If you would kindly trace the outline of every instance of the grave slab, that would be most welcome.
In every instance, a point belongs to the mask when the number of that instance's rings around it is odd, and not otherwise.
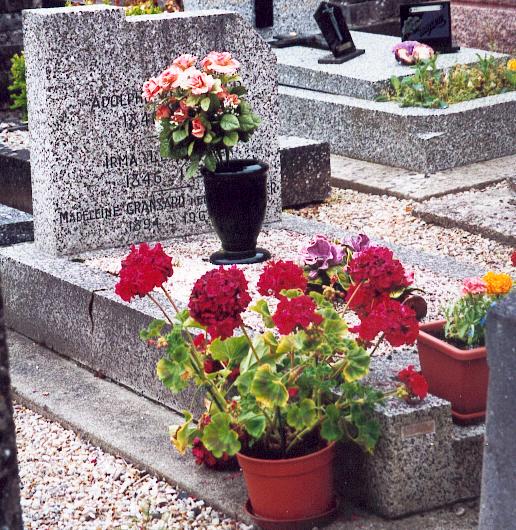
[[[278,60],[278,81],[282,85],[363,99],[372,100],[390,86],[389,80],[393,76],[401,78],[414,74],[412,68],[397,63],[391,50],[401,40],[397,37],[352,31],[351,35],[357,49],[365,49],[365,54],[345,63],[338,65],[318,64],[318,60],[329,53],[324,50],[299,46],[274,49]],[[440,69],[446,70],[457,64],[472,64],[478,62],[477,54],[483,55],[488,54],[500,61],[507,61],[507,55],[468,48],[462,48],[458,53],[439,55],[437,64]]]
[[[324,200],[329,196],[331,191],[330,178],[331,174],[330,161],[330,151],[328,143],[296,137],[280,137],[280,146],[282,179],[282,207],[285,208]]]
[[[458,227],[471,232],[484,235],[489,238],[508,244],[516,244],[516,194],[507,182],[482,191],[479,201],[479,195],[473,191],[431,199],[419,205],[413,210],[413,214],[428,222],[437,224],[447,227]]]
[[[0,204],[0,246],[9,245],[33,240],[33,225],[32,216],[26,213],[9,207],[2,204]]]
[[[146,111],[140,95],[142,83],[168,65],[174,57],[187,52],[203,57],[212,49],[230,51],[242,64],[243,82],[249,90],[250,103],[263,121],[259,130],[248,144],[235,149],[235,156],[260,158],[270,165],[267,222],[278,220],[281,208],[281,191],[278,137],[277,89],[275,57],[269,47],[243,19],[234,13],[211,11],[126,17],[122,8],[99,5],[73,8],[28,10],[24,12],[24,39],[26,56],[31,161],[35,240],[40,247],[54,254],[68,254],[82,250],[210,231],[210,227],[204,203],[202,178],[183,179],[184,163],[160,159],[157,139],[151,117]]]
[[[516,156],[509,156],[471,164],[430,174],[418,173],[400,168],[392,167],[336,155],[332,155],[331,159],[332,171],[332,186],[345,189],[353,189],[361,192],[382,195],[389,195],[404,199],[423,201],[433,197],[437,197],[476,188],[482,188],[506,180],[513,175],[516,162]]]
[[[30,150],[23,148],[14,148],[0,141],[0,203],[31,214],[32,212],[32,196],[30,166]]]
[[[401,108],[393,102],[384,103],[284,86],[279,86],[281,134],[288,135],[302,134],[307,137],[329,142],[332,153],[377,163],[403,168],[422,173],[431,173],[480,161],[516,154],[516,121],[506,118],[516,113],[516,91],[455,104],[446,109]]]

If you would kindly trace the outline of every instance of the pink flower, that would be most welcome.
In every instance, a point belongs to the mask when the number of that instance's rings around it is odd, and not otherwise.
[[[192,135],[198,138],[203,138],[206,128],[198,117],[196,117],[192,122]]]
[[[470,278],[465,278],[462,285],[461,292],[462,295],[473,294],[483,294],[487,292],[487,286],[483,279],[476,277]]]
[[[213,77],[203,72],[196,72],[188,78],[187,87],[192,89],[192,94],[197,95],[204,94],[210,92],[214,85],[215,81]]]
[[[168,90],[180,87],[181,80],[181,76],[182,70],[173,65],[163,71],[159,78],[160,85],[164,90]]]
[[[236,94],[226,94],[223,101],[224,107],[237,107],[240,102],[240,100]]]
[[[143,91],[142,96],[145,100],[149,102],[153,100],[157,94],[158,95],[162,88],[160,82],[160,78],[151,78],[143,84]]]
[[[171,115],[171,111],[168,105],[161,105],[156,108],[155,116],[157,120],[168,119]]]
[[[179,108],[175,111],[173,117],[173,121],[178,124],[182,124],[185,120],[189,118],[189,110],[184,100],[181,100],[179,104]]]
[[[229,52],[221,52],[211,51],[201,62],[201,67],[207,72],[214,72],[224,74],[233,74],[240,68],[240,64],[237,60],[233,59]]]
[[[197,60],[197,57],[190,54],[183,54],[175,59],[173,62],[173,65],[184,71],[191,67],[195,65]]]

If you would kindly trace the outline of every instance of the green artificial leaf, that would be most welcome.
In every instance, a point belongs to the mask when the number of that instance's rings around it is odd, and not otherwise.
[[[256,127],[255,123],[251,114],[242,114],[238,119],[240,125],[240,129],[247,132],[249,131],[253,131]]]
[[[153,319],[146,329],[140,331],[139,335],[140,339],[146,341],[150,339],[155,339],[162,335],[162,331],[166,324],[165,320]]]
[[[370,356],[365,349],[357,345],[355,341],[347,340],[348,347],[346,354],[346,362],[343,371],[345,381],[352,382],[361,379],[369,373]]]
[[[219,338],[215,339],[208,347],[208,351],[214,360],[222,361],[225,362],[230,361],[238,365],[249,351],[249,342],[245,336],[235,336],[222,340]]]
[[[192,423],[193,417],[188,411],[184,411],[183,414],[185,421],[181,426],[175,425],[169,427],[169,433],[171,442],[176,448],[180,454],[185,454],[186,449],[192,445],[194,438],[200,436],[200,432]]]
[[[293,404],[288,407],[287,418],[287,423],[296,430],[300,431],[311,427],[316,423],[317,419],[316,404],[312,399],[305,398],[298,404]]]
[[[217,110],[221,107],[221,103],[216,94],[209,93],[210,103],[209,113],[210,112],[214,112]]]
[[[266,407],[273,408],[277,406],[281,408],[286,405],[289,397],[287,389],[281,380],[278,374],[274,373],[268,364],[264,364],[257,369],[251,385],[250,391],[257,401]]]
[[[233,114],[224,114],[221,119],[220,123],[221,129],[227,132],[236,131],[240,126],[238,118]]]
[[[259,126],[261,122],[261,118],[255,114],[253,112],[251,115],[253,119],[256,128],[257,127]]]
[[[213,143],[212,142],[214,138],[214,136],[212,133],[208,132],[207,131],[203,138],[203,142],[207,144]]]
[[[201,100],[200,105],[202,110],[206,112],[208,112],[208,111],[210,107],[211,101],[210,97],[205,97]]]
[[[230,93],[235,94],[238,96],[241,96],[246,94],[247,93],[247,89],[242,85],[235,85],[230,91]]]
[[[274,326],[268,304],[266,300],[261,299],[256,302],[256,304],[250,307],[250,311],[251,310],[261,315],[264,323],[265,327],[269,328],[273,328]]]
[[[199,161],[198,159],[194,160],[192,159],[191,163],[186,172],[186,176],[187,178],[191,178],[195,176],[198,170],[199,166]]]
[[[223,143],[228,147],[233,147],[238,143],[239,137],[238,132],[234,131],[225,134],[223,138]]]
[[[250,104],[246,101],[245,100],[241,100],[240,105],[239,104],[241,114],[246,114],[251,113],[251,108]]]
[[[188,132],[183,128],[179,128],[181,129],[174,130],[172,134],[172,139],[173,137],[174,144],[178,144],[184,140],[188,137]]]
[[[244,426],[249,435],[256,439],[260,438],[265,430],[266,424],[266,417],[262,414],[250,411],[240,415],[237,421]]]
[[[211,417],[211,421],[204,429],[202,437],[202,441],[206,448],[213,453],[216,458],[221,458],[225,452],[231,456],[235,455],[240,449],[241,445],[238,438],[238,434],[231,428],[231,418],[228,413],[218,412]]]
[[[339,409],[333,404],[331,404],[326,407],[325,414],[326,418],[322,421],[320,433],[323,438],[330,442],[340,440],[344,436],[344,432],[342,428],[340,423],[341,419]]]
[[[188,152],[187,150],[188,156],[190,156],[191,157],[195,147],[195,141],[192,141],[188,146]]]
[[[178,363],[174,363],[164,357],[157,362],[157,375],[160,380],[166,387],[174,393],[177,393],[185,389],[188,385],[188,378],[183,376],[188,373],[184,366]]]
[[[186,105],[189,107],[193,107],[197,106],[202,96],[190,95],[186,100]]]
[[[204,158],[204,162],[205,166],[208,171],[215,172],[217,163],[215,158],[213,154],[210,153]]]

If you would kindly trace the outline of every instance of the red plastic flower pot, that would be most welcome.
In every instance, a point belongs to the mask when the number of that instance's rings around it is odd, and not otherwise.
[[[471,423],[485,419],[488,378],[488,369],[486,348],[460,349],[440,338],[444,336],[444,330],[445,320],[421,324],[417,343],[422,373],[428,381],[430,393],[447,400],[451,402],[452,414],[457,423]]]
[[[332,510],[336,504],[333,482],[333,468],[332,463],[335,456],[335,444],[331,443],[325,448],[309,455],[292,459],[270,460],[253,458],[237,453],[238,461],[243,472],[253,513],[262,518],[279,521],[286,521],[305,520],[318,517]]]

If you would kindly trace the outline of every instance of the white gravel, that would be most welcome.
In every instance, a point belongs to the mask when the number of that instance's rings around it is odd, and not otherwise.
[[[36,413],[16,404],[15,417],[21,485],[22,505],[25,528],[43,530],[67,529],[96,530],[116,529],[161,530],[169,529],[180,530],[199,528],[210,530],[222,529],[248,530],[252,527],[232,520],[217,512],[200,500],[192,498],[163,481],[159,480],[140,471],[120,458],[111,455],[84,441],[72,431],[64,428],[59,424],[45,419]]]
[[[333,188],[330,198],[324,203],[300,209],[287,210],[291,213],[341,227],[351,232],[362,232],[373,238],[382,239],[389,242],[434,254],[449,256],[461,261],[475,264],[488,270],[502,271],[515,274],[509,259],[514,248],[457,228],[446,228],[428,223],[411,215],[411,211],[417,203],[409,200],[386,196],[371,195],[355,191]],[[474,190],[469,193],[478,194],[478,199],[482,200],[482,190]]]

